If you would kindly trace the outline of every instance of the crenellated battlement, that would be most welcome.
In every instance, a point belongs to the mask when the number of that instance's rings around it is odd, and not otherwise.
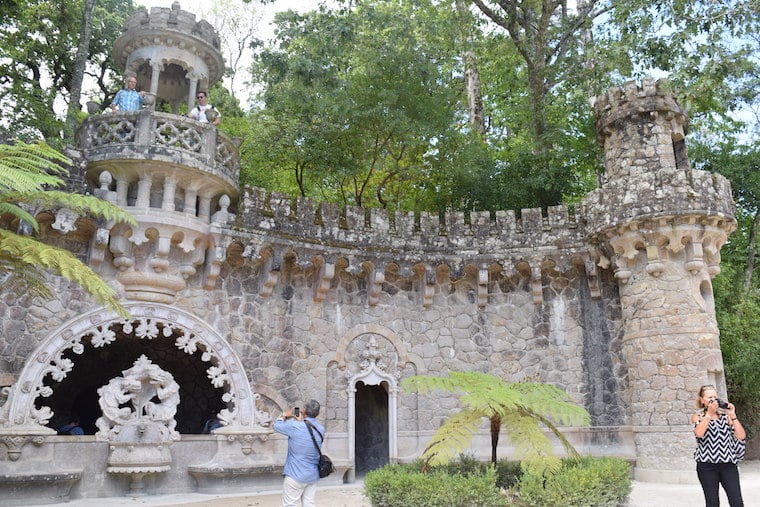
[[[296,236],[304,241],[345,247],[368,248],[390,251],[456,252],[462,249],[476,253],[485,253],[507,249],[540,248],[577,244],[583,241],[584,233],[579,229],[575,215],[564,205],[549,207],[545,217],[540,208],[522,210],[519,214],[513,210],[503,211],[448,212],[441,214],[434,212],[405,212],[347,206],[344,210],[332,203],[316,203],[310,199],[300,197],[294,200],[283,194],[250,187],[245,190],[239,211],[239,228],[262,231],[275,235]]]
[[[211,24],[205,20],[196,21],[196,15],[188,11],[182,10],[179,3],[175,1],[171,8],[153,7],[149,11],[144,8],[138,10],[127,18],[122,29],[122,33],[134,30],[153,30],[192,34],[218,49],[221,47],[219,38]]]
[[[594,105],[597,121],[597,127],[601,134],[610,133],[619,129],[621,120],[631,121],[636,116],[650,117],[654,114],[664,114],[668,121],[674,120],[682,129],[686,133],[688,129],[688,117],[684,109],[677,103],[676,98],[667,80],[655,80],[651,78],[644,78],[640,85],[635,81],[630,81],[621,86],[612,88],[606,93],[597,97]]]

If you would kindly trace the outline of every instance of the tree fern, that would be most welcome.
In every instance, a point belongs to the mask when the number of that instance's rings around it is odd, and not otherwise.
[[[436,465],[445,463],[465,450],[484,418],[504,426],[518,456],[526,467],[541,472],[554,472],[560,469],[560,459],[554,454],[552,442],[543,430],[547,428],[556,436],[570,455],[577,455],[575,449],[555,425],[589,425],[590,417],[585,410],[571,402],[567,393],[551,385],[529,382],[507,383],[495,376],[478,372],[451,372],[448,377],[415,376],[402,380],[402,388],[423,394],[436,390],[458,393],[462,410],[452,416],[437,430],[423,453],[425,465]]]
[[[116,292],[93,271],[68,251],[45,244],[30,236],[19,235],[14,232],[18,223],[22,221],[30,225],[35,232],[39,228],[34,216],[37,211],[65,208],[84,215],[89,215],[115,222],[126,222],[134,226],[136,222],[133,217],[117,206],[94,197],[67,193],[49,189],[64,185],[60,176],[68,172],[62,165],[70,163],[66,157],[43,142],[29,144],[19,143],[0,146],[0,228],[0,247],[0,290],[18,293],[24,284],[28,285],[30,295],[50,297],[50,291],[44,285],[45,278],[41,270],[48,271],[77,283],[101,304],[115,310],[122,316],[127,316],[127,312],[118,301]]]
[[[15,284],[20,280],[35,280],[35,271],[41,267],[53,273],[66,278],[78,284],[101,304],[115,310],[125,318],[128,314],[118,301],[116,291],[105,283],[100,276],[79,260],[69,251],[42,243],[30,237],[16,234],[6,230],[0,229],[0,253],[3,259],[14,258],[14,263],[0,263],[0,268],[10,268],[14,270],[3,274],[11,278],[16,277]]]

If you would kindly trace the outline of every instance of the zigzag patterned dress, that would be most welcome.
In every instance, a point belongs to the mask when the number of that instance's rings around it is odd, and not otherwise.
[[[740,440],[735,437],[731,426],[726,415],[722,415],[717,419],[711,419],[707,430],[702,438],[697,437],[697,447],[694,454],[695,461],[703,463],[730,463],[739,464],[745,456],[746,446],[745,440]],[[694,425],[694,428],[699,423],[699,419]]]

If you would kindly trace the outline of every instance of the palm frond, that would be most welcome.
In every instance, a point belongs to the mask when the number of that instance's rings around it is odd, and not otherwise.
[[[79,260],[69,251],[44,244],[30,237],[16,234],[0,228],[0,250],[5,258],[10,257],[17,259],[22,272],[16,271],[16,276],[24,276],[23,271],[27,266],[36,269],[41,267],[76,283],[89,293],[101,304],[116,311],[119,315],[127,317],[129,312],[119,303],[115,290],[106,284],[100,276]]]

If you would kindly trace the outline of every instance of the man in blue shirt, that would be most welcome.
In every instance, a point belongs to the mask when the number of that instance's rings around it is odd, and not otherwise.
[[[123,111],[134,111],[139,110],[143,103],[145,93],[144,91],[136,92],[137,79],[133,76],[128,76],[125,82],[126,85],[124,89],[118,91],[111,105],[112,112]]]
[[[283,413],[281,417],[277,418],[273,427],[275,431],[288,436],[288,451],[283,473],[284,477],[282,503],[283,507],[313,507],[315,499],[319,473],[317,467],[320,454],[313,442],[306,424],[307,420],[313,427],[313,431],[317,444],[321,447],[325,432],[324,428],[316,419],[320,410],[320,404],[315,400],[311,400],[305,404],[301,414],[295,415],[293,409]]]

